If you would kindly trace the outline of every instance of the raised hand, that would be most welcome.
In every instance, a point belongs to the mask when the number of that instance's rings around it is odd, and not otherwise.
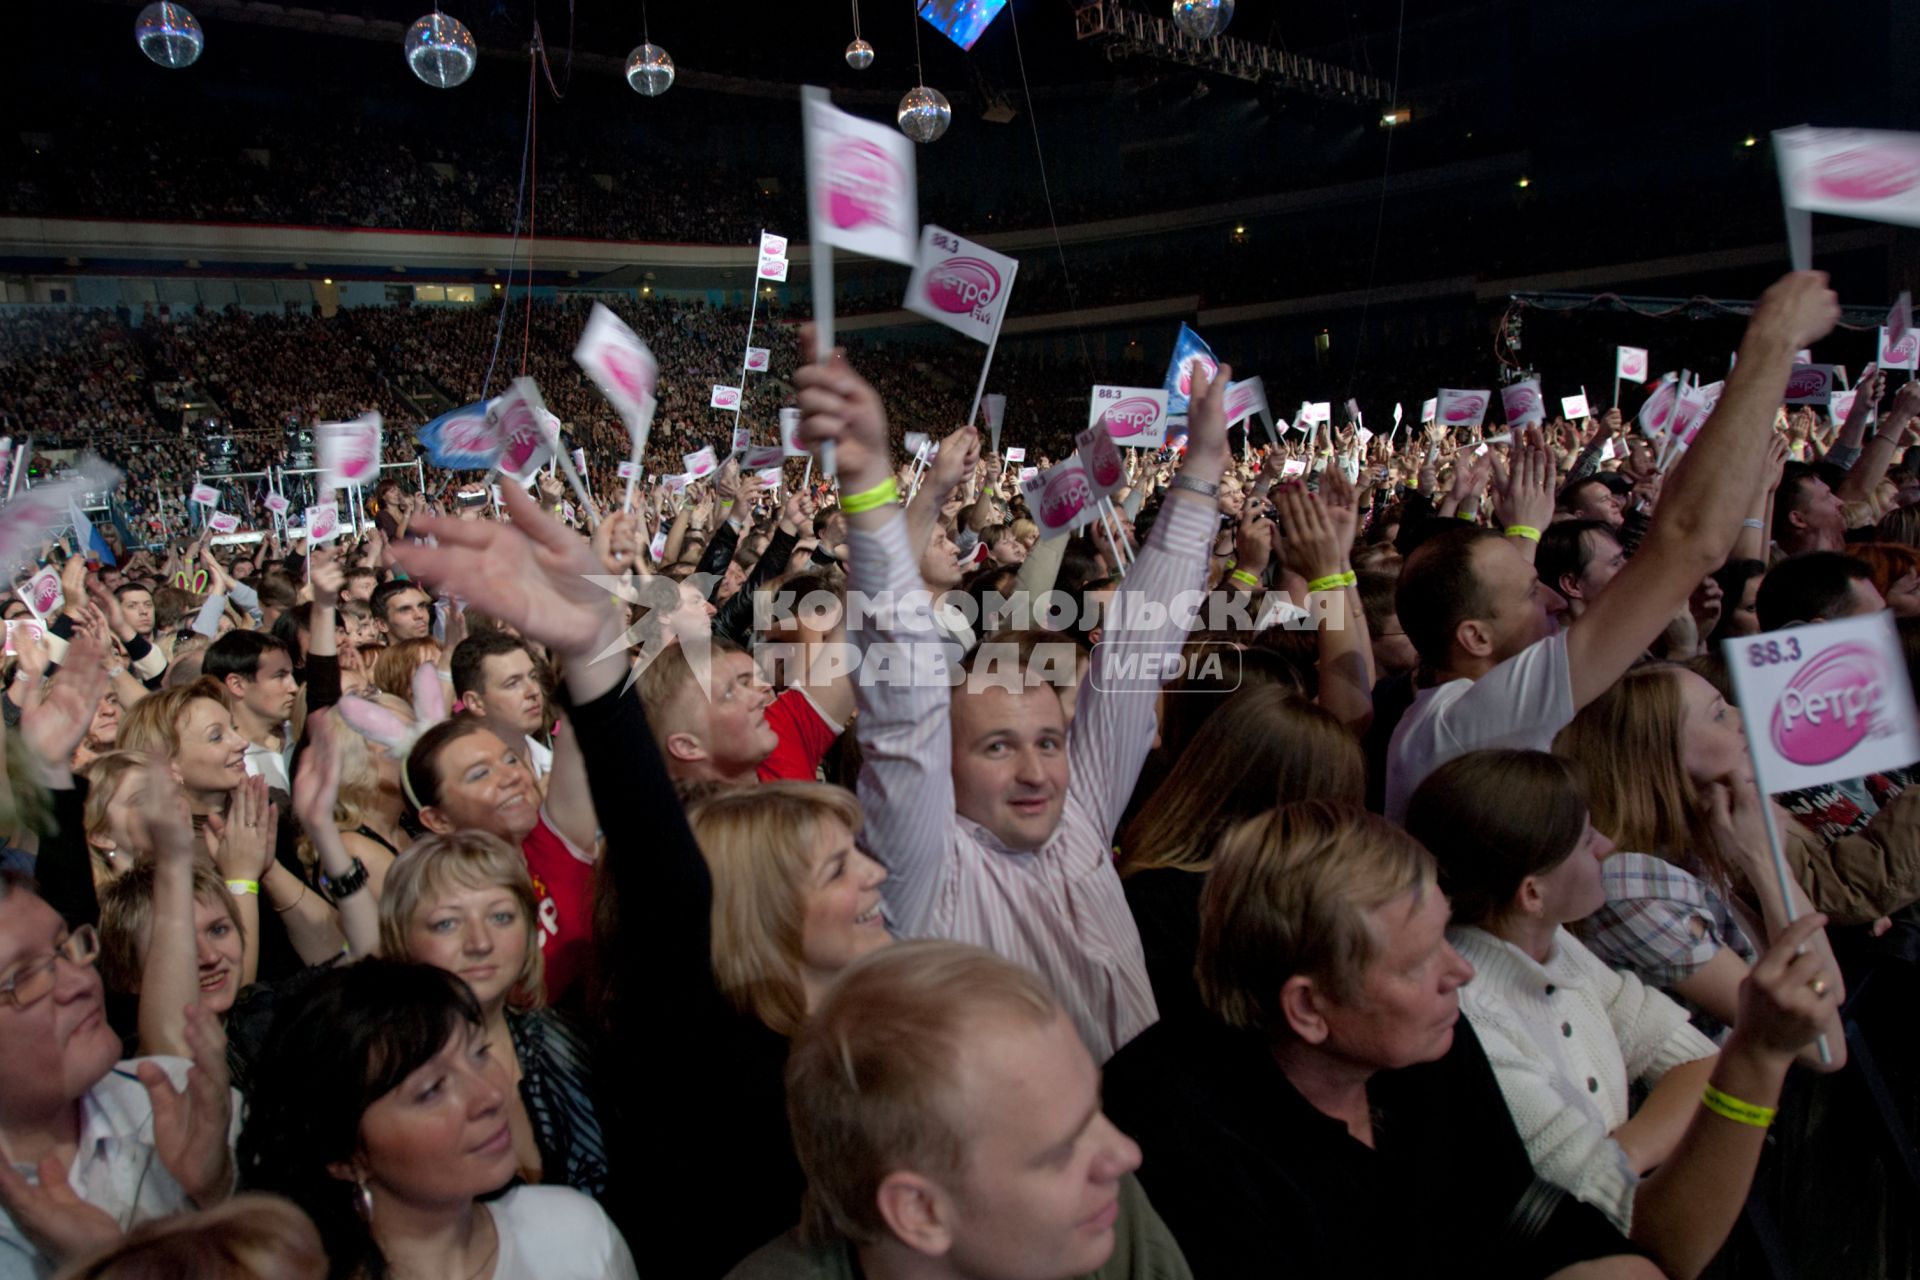
[[[340,562],[340,556],[329,548],[316,548],[310,560],[313,602],[317,607],[331,609],[337,606],[344,583],[344,571]]]
[[[1552,452],[1542,444],[1536,430],[1528,429],[1524,443],[1515,442],[1505,484],[1496,491],[1495,506],[1496,519],[1502,528],[1522,526],[1541,531],[1551,522],[1554,510],[1556,473]]]
[[[977,428],[964,425],[940,441],[938,451],[930,466],[929,487],[940,493],[949,493],[958,487],[978,460],[980,437]]]
[[[1235,568],[1257,577],[1264,572],[1270,561],[1278,532],[1272,521],[1260,514],[1253,503],[1248,503],[1243,509],[1235,534]]]
[[[794,379],[803,420],[798,434],[803,443],[813,445],[831,441],[836,445],[836,464],[842,490],[849,493],[862,493],[883,483],[890,475],[888,422],[885,407],[875,389],[851,367],[837,347],[827,362],[798,365]],[[813,351],[813,326],[801,325],[800,339],[803,350]]]
[[[1827,923],[1824,914],[1806,914],[1786,928],[1751,970],[1739,989],[1739,1008],[1728,1050],[1738,1042],[1764,1055],[1790,1061],[1817,1037],[1832,1017],[1834,1007],[1845,997],[1840,973],[1830,967],[1823,948],[1809,946],[1809,941]]]
[[[1195,366],[1190,396],[1187,453],[1180,469],[1182,475],[1205,482],[1219,483],[1232,457],[1228,444],[1224,403],[1232,372],[1230,365],[1221,363],[1215,376],[1209,379],[1202,368]]]
[[[225,879],[262,880],[273,865],[277,809],[270,801],[268,785],[263,777],[250,776],[234,791],[226,814],[210,816],[207,823],[208,831],[218,840],[213,858]]]
[[[1830,287],[1828,273],[1817,271],[1795,271],[1784,276],[1768,289],[1757,302],[1748,330],[1786,344],[1790,353],[1811,346],[1830,332],[1838,321],[1840,312],[1837,296]]]
[[[626,664],[588,662],[618,642],[626,627],[624,608],[616,607],[605,587],[594,582],[606,572],[588,542],[563,527],[510,485],[503,494],[512,524],[460,522],[439,517],[422,517],[418,531],[437,539],[436,547],[421,543],[392,549],[394,561],[412,576],[431,582],[557,653],[583,660],[566,665],[569,685],[578,699],[585,688],[597,687],[594,698],[617,682]],[[619,670],[602,688],[599,676],[576,681],[587,672],[618,666]]]
[[[1344,572],[1352,539],[1343,539],[1336,522],[1330,518],[1324,505],[1298,480],[1291,480],[1274,490],[1274,502],[1280,525],[1284,558],[1289,568],[1311,581]]]
[[[44,683],[35,675],[26,684],[20,727],[23,739],[51,772],[64,773],[76,748],[82,742],[109,683],[104,642],[91,628],[76,630],[60,669],[52,681]],[[24,634],[15,644],[24,657],[28,646]]]
[[[0,1160],[0,1204],[40,1252],[58,1263],[101,1250],[121,1239],[122,1231],[114,1218],[84,1200],[70,1187],[68,1166],[58,1157],[50,1154],[38,1163],[38,1185],[28,1182],[10,1160]]]
[[[152,1104],[154,1149],[162,1164],[197,1206],[208,1207],[227,1198],[234,1188],[234,1171],[229,1143],[232,1104],[226,1055],[226,1037],[217,1019],[196,1002],[186,1007],[185,1033],[192,1056],[185,1089],[176,1089],[164,1069],[151,1059],[141,1062],[136,1070]]]
[[[335,830],[334,812],[339,792],[342,743],[336,718],[331,709],[320,709],[308,717],[309,745],[301,756],[301,762],[293,783],[292,801],[295,814],[303,828],[310,832]]]

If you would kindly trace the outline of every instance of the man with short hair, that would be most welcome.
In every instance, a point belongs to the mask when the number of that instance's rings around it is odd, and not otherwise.
[[[845,972],[796,1035],[786,1075],[795,1152],[808,1180],[801,1228],[757,1251],[729,1273],[729,1280],[907,1280],[920,1277],[965,1277],[969,1280],[1180,1280],[1191,1275],[1178,1247],[1133,1177],[1140,1150],[1101,1113],[1100,1072],[1056,999],[1037,975],[978,948],[938,940],[884,947]]]
[[[1221,840],[1202,889],[1196,979],[1208,1017],[1154,1027],[1109,1064],[1106,1097],[1117,1122],[1142,1142],[1144,1182],[1202,1279],[1254,1275],[1284,1259],[1288,1273],[1310,1276],[1679,1277],[1690,1280],[1714,1257],[1742,1210],[1767,1129],[1790,1065],[1833,1009],[1820,952],[1796,953],[1825,920],[1811,914],[1787,929],[1742,985],[1740,1020],[1713,1068],[1708,1098],[1738,1099],[1716,1114],[1703,1108],[1637,1196],[1630,1247],[1602,1213],[1539,1178],[1473,1026],[1459,1018],[1459,992],[1475,972],[1446,939],[1450,911],[1429,852],[1403,830],[1352,805],[1315,801],[1286,805],[1243,823]],[[1552,1018],[1556,988],[1546,985],[1544,1015]],[[1644,1248],[1663,1270],[1626,1254]]]
[[[233,1187],[232,1149],[242,1111],[228,1083],[224,1036],[214,1018],[196,1005],[186,1020],[194,1058],[156,1057],[120,1062],[121,1040],[106,1020],[102,982],[95,967],[100,945],[91,925],[74,930],[18,874],[0,874],[0,1061],[0,1200],[0,1276],[40,1277],[116,1241],[131,1226],[226,1200]]]
[[[125,582],[113,590],[127,623],[136,634],[151,643],[155,636],[155,618],[153,592],[142,582]]]
[[[1565,602],[1512,545],[1493,530],[1468,528],[1444,533],[1420,545],[1405,562],[1397,594],[1399,616],[1421,659],[1421,689],[1394,731],[1389,750],[1384,804],[1387,817],[1402,821],[1411,792],[1434,768],[1468,751],[1489,747],[1547,750],[1559,729],[1615,682],[1683,609],[1699,582],[1725,561],[1770,464],[1766,446],[1795,353],[1826,334],[1836,321],[1839,306],[1823,272],[1795,272],[1770,287],[1756,308],[1718,406],[1664,482],[1664,495],[1639,551],[1566,631],[1557,626]]]
[[[744,784],[760,781],[816,781],[818,768],[843,729],[853,698],[842,675],[835,688],[794,687],[776,695],[748,652],[716,636],[704,647],[704,655],[696,658],[682,642],[664,647],[642,671],[637,684],[650,726],[670,774],[676,781],[705,780]]]
[[[1797,555],[1814,551],[1838,552],[1844,548],[1846,525],[1842,500],[1819,475],[1813,466],[1798,462],[1788,462],[1783,470],[1775,501],[1772,530],[1773,542],[1787,555]]]
[[[1557,509],[1576,519],[1602,521],[1614,528],[1620,527],[1624,520],[1622,504],[1609,485],[1599,475],[1588,475],[1572,481],[1562,487],[1557,499]]]
[[[1888,607],[1873,583],[1870,566],[1858,558],[1833,551],[1816,551],[1786,558],[1765,573],[1758,588],[1755,605],[1762,631],[1876,613]]]
[[[1223,403],[1229,370],[1196,379],[1182,469],[1115,600],[1069,733],[1055,688],[1011,662],[973,673],[951,689],[941,634],[892,478],[886,410],[875,390],[841,358],[796,371],[807,443],[836,440],[843,509],[849,518],[849,598],[864,594],[875,607],[856,609],[847,629],[862,659],[855,683],[866,825],[862,841],[889,867],[889,919],[902,936],[941,936],[983,945],[1048,977],[1098,1062],[1158,1018],[1138,933],[1112,863],[1112,840],[1152,741],[1161,664],[1177,656],[1204,589],[1209,546],[1218,526],[1218,491],[1229,458]]]
[[[401,579],[383,583],[371,593],[370,606],[386,643],[425,638],[431,634],[433,621],[433,605],[431,596],[414,582]]]
[[[291,793],[290,769],[293,741],[288,722],[298,687],[294,677],[293,653],[285,640],[261,631],[235,630],[222,635],[209,646],[202,660],[201,673],[219,680],[227,694],[237,728],[248,743],[245,759],[247,774],[265,778],[270,789]]]
[[[548,728],[545,695],[531,650],[523,640],[499,631],[489,631],[465,638],[455,648],[450,660],[452,681],[459,709],[484,721],[503,743],[524,742],[529,763],[538,779],[544,780],[552,767],[553,751],[536,738]]]
[[[379,584],[379,575],[374,569],[363,567],[354,567],[345,573],[345,586],[341,598],[343,603],[350,601],[365,604],[369,603],[374,592]]]
[[[1603,520],[1574,519],[1557,522],[1544,530],[1534,563],[1541,582],[1554,589],[1566,603],[1567,618],[1576,620],[1584,613],[1600,590],[1614,579],[1626,563],[1626,554],[1618,539],[1615,525]]]

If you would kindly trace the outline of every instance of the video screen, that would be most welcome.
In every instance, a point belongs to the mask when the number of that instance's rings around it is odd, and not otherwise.
[[[970,50],[984,29],[1004,7],[1006,0],[919,0],[918,15],[963,49]]]

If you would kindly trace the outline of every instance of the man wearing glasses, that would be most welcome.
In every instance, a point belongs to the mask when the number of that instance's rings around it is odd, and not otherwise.
[[[94,966],[100,945],[91,925],[71,930],[23,877],[0,875],[0,1119],[0,1280],[46,1276],[65,1263],[110,1244],[139,1222],[215,1203],[230,1195],[234,1178],[231,1154],[240,1114],[228,1086],[224,1039],[215,1020],[197,1005],[189,1008],[187,1030],[194,1059],[149,1058],[119,1063],[120,1041],[105,1019],[102,983]]]

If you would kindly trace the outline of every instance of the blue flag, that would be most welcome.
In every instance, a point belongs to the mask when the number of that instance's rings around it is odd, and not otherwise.
[[[1167,413],[1171,415],[1183,415],[1187,413],[1193,378],[1193,370],[1196,364],[1204,370],[1210,379],[1217,374],[1218,364],[1208,344],[1187,325],[1182,323],[1164,384],[1168,397]]]
[[[488,420],[488,410],[493,401],[482,401],[455,409],[421,426],[416,435],[431,465],[451,470],[490,470],[499,460],[504,444],[495,425]]]

